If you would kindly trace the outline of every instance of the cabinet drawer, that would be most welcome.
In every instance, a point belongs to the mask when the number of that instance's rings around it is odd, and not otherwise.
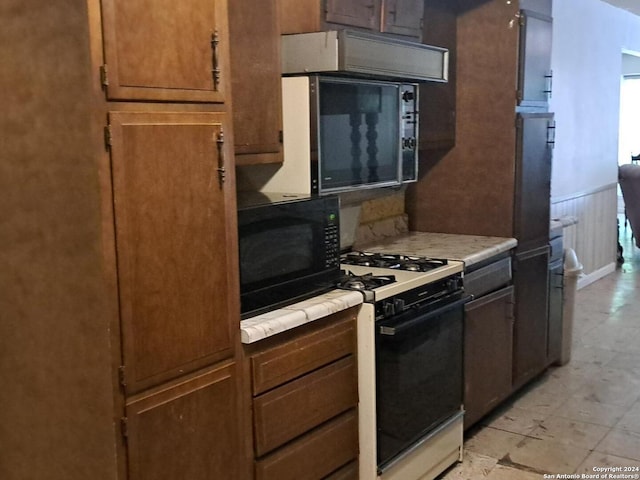
[[[251,366],[253,395],[257,395],[355,352],[356,344],[355,322],[350,314],[349,319],[321,330],[314,331],[304,336],[276,346],[259,353],[251,357]]]
[[[357,458],[358,450],[358,424],[356,412],[352,410],[326,424],[271,455],[255,463],[255,480],[297,480],[303,478],[307,480],[314,480],[324,478],[336,469],[340,469],[329,477],[342,480],[357,478],[357,464],[353,463],[343,468],[339,468]]]
[[[355,358],[350,356],[260,396],[254,398],[254,423],[256,456],[260,456],[278,447],[339,414],[357,405],[357,378]]]

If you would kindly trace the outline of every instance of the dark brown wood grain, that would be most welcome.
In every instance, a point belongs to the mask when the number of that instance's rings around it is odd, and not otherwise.
[[[129,480],[174,480],[180,478],[192,480],[229,479],[239,479],[236,468],[238,453],[240,449],[237,420],[236,383],[234,364],[227,363],[210,369],[188,380],[167,385],[158,391],[137,398],[127,406],[127,439],[129,455]]]
[[[348,355],[355,353],[356,345],[356,328],[354,320],[350,318],[334,325],[328,326],[324,329],[313,332],[263,351],[251,357],[253,384],[253,394],[257,395],[279,385],[291,380]]]
[[[465,388],[464,392],[465,428],[470,427],[507,397],[512,392],[512,350],[514,318],[513,310],[514,298],[514,287],[510,286],[487,295],[466,305],[465,310],[464,354],[464,368]]]
[[[237,292],[229,280],[233,260],[227,246],[228,230],[226,210],[231,207],[228,202],[232,186],[220,182],[217,170],[220,160],[216,139],[226,124],[226,116],[220,113],[145,113],[111,112],[110,119],[113,134],[112,159],[121,319],[124,345],[124,364],[127,393],[135,392],[232,355],[237,323]],[[222,151],[230,158],[230,145],[225,145]]]
[[[177,3],[171,0],[103,0],[102,7],[105,53],[109,82],[107,90],[109,99],[220,102],[228,100],[229,71],[228,56],[224,53],[229,47],[229,38],[227,24],[227,0],[186,0]],[[215,64],[211,40],[216,31],[218,36],[218,67],[220,71],[220,84],[216,87],[212,70]]]
[[[282,145],[280,139],[282,128],[282,90],[281,85],[280,28],[278,4],[277,0],[266,0],[258,2],[250,0],[235,0],[229,3],[229,24],[232,92],[233,100],[233,116],[236,162],[240,164],[282,162]]]
[[[422,33],[423,17],[425,6],[425,0],[384,0],[382,6],[382,21],[381,23],[383,32],[407,36],[420,38]]]
[[[320,480],[357,457],[358,420],[356,412],[352,410],[329,422],[276,452],[256,462],[255,469],[255,480],[298,480],[303,478],[307,480]],[[353,465],[349,465],[343,472],[329,478],[344,480],[357,478],[353,469]]]
[[[346,410],[357,405],[357,375],[355,358],[351,356],[345,358],[269,392],[254,398],[254,415],[255,447],[256,455],[260,456],[269,452]]]

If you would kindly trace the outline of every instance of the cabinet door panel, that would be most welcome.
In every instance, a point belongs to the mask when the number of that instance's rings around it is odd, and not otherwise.
[[[548,243],[549,233],[550,201],[551,163],[551,147],[548,141],[548,129],[553,121],[553,113],[527,114],[522,113],[517,115],[516,162],[516,191],[514,219],[515,229],[515,235],[518,240],[518,248],[522,251]]]
[[[388,0],[384,2],[384,10],[383,31],[400,35],[405,35],[415,37],[421,37],[422,24],[424,11],[424,0]]]
[[[239,317],[236,284],[230,274],[233,270],[233,251],[227,247],[236,221],[229,213],[232,185],[221,184],[217,170],[220,160],[217,139],[223,128],[224,115],[212,113],[131,113],[118,112],[110,114],[112,133],[112,161],[120,303],[127,391],[133,392],[232,355],[231,319]]]
[[[226,0],[182,0],[178,2],[171,0],[102,0],[102,7],[105,53],[108,75],[107,95],[109,99],[224,102],[225,98],[228,73],[227,58],[228,41]],[[218,43],[214,45],[212,35],[217,35]],[[216,68],[220,73],[217,81],[215,72]]]
[[[166,480],[187,479],[192,480],[239,479],[237,465],[239,457],[238,427],[236,423],[238,418],[234,364],[208,371],[186,382],[181,382],[132,402],[126,406],[130,480]]]
[[[521,26],[520,35],[520,41],[518,87],[518,99],[520,105],[539,106],[546,105],[551,93],[551,57],[552,35],[552,19],[544,15],[526,10],[521,10],[520,15]]]
[[[548,245],[536,250],[516,255],[513,278],[516,298],[514,338],[513,380],[515,387],[519,387],[543,371],[546,366],[547,355],[548,315]]]
[[[326,21],[330,23],[334,23],[353,26],[375,30],[379,30],[380,6],[380,0],[326,0]]]
[[[511,393],[512,381],[513,306],[514,300],[513,287],[510,286],[470,302],[465,308],[465,338],[464,342],[465,362],[465,392],[464,397],[465,419],[465,428],[472,425]]]
[[[236,154],[241,156],[235,159],[240,163],[261,163],[282,162],[280,135],[282,128],[282,100],[279,20],[276,0],[265,0],[258,2],[251,0],[234,0],[229,5],[229,19],[233,104],[234,137]]]

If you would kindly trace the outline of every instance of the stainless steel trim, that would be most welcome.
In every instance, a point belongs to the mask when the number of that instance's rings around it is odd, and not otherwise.
[[[328,72],[339,72],[423,82],[428,81],[447,82],[449,53],[447,49],[388,37],[383,35],[347,30],[287,35],[282,35],[282,68],[284,74],[302,74]]]

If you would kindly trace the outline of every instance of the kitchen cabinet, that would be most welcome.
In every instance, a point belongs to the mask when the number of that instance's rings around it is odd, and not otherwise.
[[[146,0],[30,3],[10,0],[12,30],[21,37],[19,50],[0,48],[8,65],[21,65],[30,51],[30,72],[17,68],[6,86],[17,93],[8,96],[5,106],[16,134],[6,138],[6,149],[15,160],[6,173],[22,186],[9,194],[17,202],[11,231],[24,231],[6,246],[17,266],[10,275],[18,308],[7,313],[15,319],[16,336],[8,370],[18,372],[9,379],[16,387],[7,404],[10,453],[0,469],[2,479],[47,478],[52,480],[175,479],[240,479],[242,441],[239,300],[232,112],[229,96],[227,15],[226,0],[176,2]],[[33,293],[23,287],[34,284]]]
[[[111,112],[109,116],[116,242],[123,345],[124,379],[127,395],[231,356],[233,352],[234,305],[228,269],[233,265],[230,251],[220,246],[225,244],[229,232],[225,213],[229,208],[229,187],[219,171],[231,157],[230,146],[224,144],[224,128],[228,127],[225,114],[210,112]],[[224,266],[228,268],[206,268],[206,265]]]
[[[518,240],[518,251],[525,251],[547,243],[549,239],[550,201],[550,191],[552,160],[553,133],[555,127],[552,113],[517,113],[516,118],[516,170],[515,183],[514,235]]]
[[[428,82],[419,84],[419,109],[420,117],[419,150],[422,163],[429,163],[432,150],[450,149],[455,145],[456,124],[456,3],[449,0],[426,0],[424,4],[424,22],[422,38],[423,43],[445,48],[449,50],[448,83]]]
[[[420,178],[407,189],[407,211],[411,230],[504,237],[514,237],[518,240],[516,270],[514,274],[515,316],[513,354],[514,390],[544,370],[547,344],[547,265],[545,249],[548,243],[551,161],[554,126],[552,113],[517,113],[518,61],[522,60],[518,45],[520,33],[517,28],[504,28],[520,14],[519,2],[460,0],[457,4],[456,29],[456,112],[455,145],[447,150],[421,152]],[[532,6],[545,0],[529,0],[528,7]]]
[[[519,15],[520,30],[517,99],[520,106],[546,107],[552,92],[551,52],[552,40],[552,23],[550,2],[546,5],[538,5],[534,2],[530,5],[533,10],[525,9],[527,2],[521,2],[521,9]]]
[[[282,28],[282,34],[304,33],[347,28],[353,28],[402,36],[419,38],[421,36],[424,7],[423,0],[281,0]]]
[[[420,38],[422,32],[424,13],[424,0],[384,0],[382,3],[382,31],[384,32]]]
[[[282,150],[282,105],[280,39],[280,30],[278,4],[276,0],[265,0],[257,3],[249,0],[235,0],[229,4],[229,24],[234,137],[236,160],[236,164],[279,163],[283,161]]]
[[[172,383],[139,396],[127,404],[125,425],[128,448],[129,480],[174,480],[180,478],[192,480],[227,479],[238,478],[237,456],[240,449],[236,402],[237,398],[236,386],[237,374],[233,363],[226,362],[186,380]]]
[[[513,383],[516,388],[520,387],[543,371],[547,367],[548,303],[548,280],[549,246],[544,246],[537,249],[516,255],[514,261],[515,312],[514,344],[513,349]]]
[[[185,0],[178,3],[170,0],[101,0],[102,24],[104,40],[105,63],[100,67],[109,100],[143,100],[166,101],[223,102],[227,99],[229,74],[228,56],[223,53],[223,49],[228,49],[227,0]]]
[[[465,429],[470,427],[507,397],[512,392],[512,353],[514,314],[513,310],[514,300],[514,286],[508,286],[471,302],[465,306],[464,355],[464,403],[465,415],[464,419]]]
[[[357,470],[352,463],[357,459],[358,445],[356,338],[356,309],[352,308],[279,335],[245,347],[245,362],[246,379],[250,380],[246,389],[245,410],[252,412],[252,429],[246,433],[253,437],[253,448],[249,455],[255,458],[253,475],[258,479],[321,479],[333,474],[338,478],[357,478]]]

